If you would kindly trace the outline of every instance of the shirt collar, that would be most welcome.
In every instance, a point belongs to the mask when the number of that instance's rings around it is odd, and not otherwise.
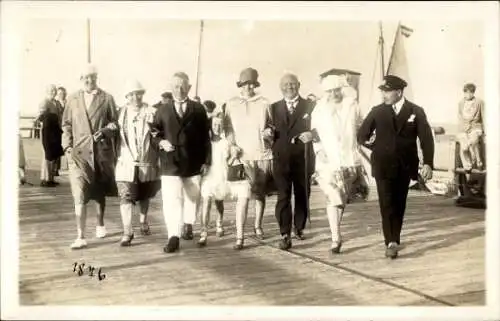
[[[186,98],[181,101],[174,99],[175,104],[183,104],[187,102],[188,98]]]
[[[252,102],[257,100],[261,98],[261,96],[257,94],[253,96],[248,98],[246,97],[244,97],[240,95],[241,100],[248,102]]]
[[[299,95],[295,96],[293,99],[289,100],[285,99],[285,102],[288,104],[286,105],[291,104],[293,104],[291,103],[296,104],[298,102],[299,96]]]
[[[395,107],[397,111],[400,111],[401,110],[404,103],[405,103],[405,99],[403,96],[398,102],[393,105],[394,109]]]
[[[85,93],[83,94],[92,95],[96,95],[98,91],[97,87],[96,89],[95,89],[90,92],[84,91],[86,90],[82,91]]]

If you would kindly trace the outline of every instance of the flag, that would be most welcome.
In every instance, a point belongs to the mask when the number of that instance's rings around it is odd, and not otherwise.
[[[413,93],[411,87],[411,81],[409,76],[408,63],[406,55],[405,44],[405,40],[410,37],[413,32],[413,30],[405,26],[400,24],[398,27],[395,37],[394,43],[388,65],[387,74],[394,75],[399,77],[407,81],[408,85],[405,89],[405,97],[412,101],[413,98]]]

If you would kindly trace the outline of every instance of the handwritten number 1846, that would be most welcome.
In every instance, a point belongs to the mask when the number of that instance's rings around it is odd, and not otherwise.
[[[79,265],[76,261],[73,265],[73,272],[78,274],[78,276],[82,276],[85,272],[85,263],[80,263]],[[95,276],[96,268],[92,266],[89,265],[86,270],[87,270],[90,277],[94,277]],[[105,280],[106,276],[103,272],[102,274],[101,268],[97,268],[97,274],[99,281]]]

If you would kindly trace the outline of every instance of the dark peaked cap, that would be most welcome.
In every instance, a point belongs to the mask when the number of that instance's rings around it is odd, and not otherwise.
[[[383,78],[383,82],[382,83],[378,88],[383,91],[388,91],[404,89],[407,85],[406,81],[396,76],[392,75],[388,75]]]

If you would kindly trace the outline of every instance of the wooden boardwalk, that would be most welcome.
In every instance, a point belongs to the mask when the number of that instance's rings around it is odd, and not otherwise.
[[[402,238],[403,248],[397,261],[385,259],[377,200],[354,204],[348,207],[343,224],[344,245],[342,254],[332,257],[328,252],[330,241],[329,230],[324,211],[324,197],[317,188],[313,189],[311,198],[312,224],[306,228],[307,240],[294,242],[294,248],[289,252],[277,250],[278,230],[273,213],[275,197],[269,198],[264,219],[265,241],[247,238],[247,248],[242,251],[234,251],[234,204],[227,203],[225,223],[228,234],[217,240],[212,229],[207,248],[198,248],[194,241],[182,241],[180,253],[166,254],[161,250],[166,242],[166,232],[161,210],[161,197],[157,197],[152,204],[150,218],[153,235],[142,237],[137,231],[132,247],[122,249],[118,244],[121,234],[121,223],[118,200],[109,198],[105,220],[109,235],[104,239],[95,239],[95,212],[93,206],[89,206],[88,233],[89,248],[71,252],[69,245],[76,235],[72,201],[67,177],[63,175],[59,180],[61,185],[55,188],[42,188],[35,186],[22,186],[19,191],[20,249],[20,305],[268,305],[345,306],[365,305],[372,306],[473,306],[485,304],[485,240],[484,211],[454,207],[452,200],[413,192],[409,198]],[[75,262],[94,266],[107,276],[103,281],[87,275],[79,276],[72,271]],[[253,225],[254,211],[251,207],[246,230],[250,236]],[[37,168],[31,148],[26,148],[29,166]],[[29,172],[29,181],[35,183],[37,172]]]

